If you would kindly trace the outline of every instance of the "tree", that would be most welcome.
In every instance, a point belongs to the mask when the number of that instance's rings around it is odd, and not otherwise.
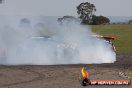
[[[31,25],[31,23],[29,19],[27,18],[22,18],[20,21],[19,26],[24,27],[30,27]]]
[[[129,24],[132,24],[132,20],[129,20]]]
[[[108,18],[104,16],[98,16],[94,15],[92,16],[92,20],[91,24],[94,25],[105,24],[110,23],[110,22],[109,18]]]
[[[67,23],[72,22],[80,22],[80,19],[77,18],[73,16],[63,16],[62,18],[58,18],[58,22],[61,24],[66,23],[64,22],[69,22]]]
[[[85,24],[90,24],[92,19],[92,17],[94,13],[96,10],[95,6],[93,6],[95,5],[88,2],[84,2],[86,3],[82,3],[78,6],[77,7],[77,12],[79,16],[79,18],[83,19],[82,20],[82,23]]]

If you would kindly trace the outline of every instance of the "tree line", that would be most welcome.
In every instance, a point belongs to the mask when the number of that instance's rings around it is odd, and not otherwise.
[[[95,5],[88,2],[85,2],[80,4],[76,7],[77,9],[77,13],[79,17],[81,20],[81,24],[97,25],[104,24],[109,24],[110,22],[109,18],[108,18],[104,16],[97,16],[95,15],[96,9]],[[75,17],[71,16],[65,16],[63,17],[58,19],[58,21],[62,22],[64,20],[67,18],[70,19],[68,18],[75,19]]]

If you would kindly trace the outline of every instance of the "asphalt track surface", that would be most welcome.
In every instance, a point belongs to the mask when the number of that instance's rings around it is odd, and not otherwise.
[[[90,85],[85,87],[81,86],[79,80],[81,77],[81,68],[85,65],[88,69],[90,77],[90,79],[127,79],[132,80],[132,78],[130,77],[128,77],[127,72],[130,70],[132,70],[132,54],[122,53],[118,53],[117,55],[117,59],[118,58],[116,62],[112,64],[89,64],[81,65],[83,64],[75,65],[63,65],[37,66],[0,66],[0,88],[132,88],[132,84],[128,85],[101,85],[97,86],[94,85],[90,86]]]

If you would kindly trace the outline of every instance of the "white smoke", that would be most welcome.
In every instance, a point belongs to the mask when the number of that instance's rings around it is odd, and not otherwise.
[[[106,63],[112,63],[114,62],[116,58],[115,54],[112,49],[111,46],[102,39],[99,39],[93,36],[95,34],[91,32],[90,28],[85,27],[76,23],[77,22],[67,22],[61,25],[59,23],[58,25],[56,21],[51,20],[51,21],[43,19],[43,17],[36,18],[34,17],[25,18],[19,17],[6,17],[2,18],[1,16],[0,27],[0,64],[3,65],[44,65],[65,64],[81,64]]]

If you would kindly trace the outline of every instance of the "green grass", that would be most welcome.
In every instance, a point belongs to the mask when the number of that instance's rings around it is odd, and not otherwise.
[[[131,77],[132,77],[132,70],[129,70],[128,72],[128,76]]]
[[[105,35],[111,35],[116,36],[116,41],[115,39],[114,44],[116,48],[117,52],[119,52],[132,53],[132,25],[92,25],[90,26],[92,30],[92,31],[98,33],[96,34]]]

